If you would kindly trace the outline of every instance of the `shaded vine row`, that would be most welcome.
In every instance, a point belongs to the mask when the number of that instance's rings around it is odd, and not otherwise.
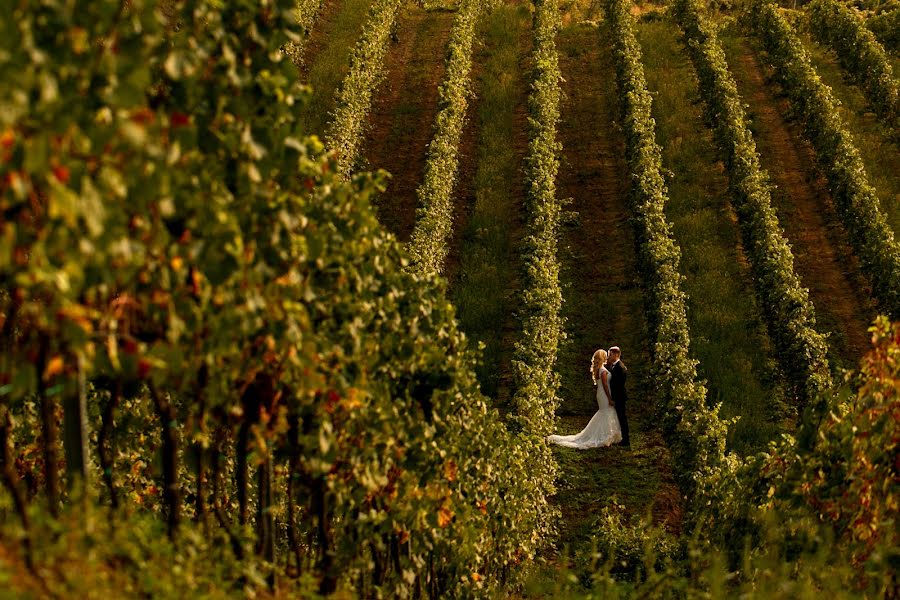
[[[514,364],[519,384],[514,400],[523,429],[541,437],[550,433],[555,419],[559,379],[555,369],[558,347],[565,335],[560,312],[563,300],[559,281],[558,238],[562,205],[557,196],[556,183],[561,145],[557,138],[557,127],[560,115],[561,81],[555,38],[561,26],[561,22],[557,0],[539,0],[534,3],[533,32],[533,77],[528,101],[529,117],[529,147],[526,162],[527,196],[527,234],[523,242],[523,253],[525,261],[525,281],[523,285],[522,334],[516,347],[518,359]]]
[[[871,30],[882,45],[886,49],[896,53],[900,50],[900,8],[895,8],[892,10],[887,10],[869,18],[866,22],[866,27]]]
[[[524,276],[520,315],[522,331],[515,345],[516,359],[512,361],[515,385],[513,404],[516,410],[514,418],[523,445],[529,449],[531,487],[535,490],[534,507],[540,516],[539,530],[547,541],[552,539],[555,510],[549,502],[554,492],[557,467],[550,448],[544,438],[553,430],[560,382],[556,367],[559,345],[565,336],[563,318],[560,313],[563,300],[559,277],[560,265],[557,254],[559,227],[562,206],[557,196],[556,183],[561,145],[556,136],[560,111],[562,77],[558,62],[556,37],[562,25],[558,0],[535,0],[532,28],[533,44],[533,73],[528,101],[529,119],[529,145],[526,160],[527,204],[527,233],[523,241]]]
[[[347,177],[355,167],[365,131],[367,117],[370,111],[374,92],[385,76],[385,59],[391,39],[391,35],[404,0],[377,0],[371,8],[360,39],[356,45],[350,59],[350,70],[336,95],[336,107],[325,137],[326,148],[337,152],[340,173]]]
[[[814,0],[808,7],[811,29],[817,40],[833,49],[845,71],[864,92],[872,108],[883,120],[896,136],[900,137],[900,88],[887,54],[872,32],[867,28],[861,16],[847,5],[833,0]]]
[[[29,542],[45,542],[68,514],[70,524],[94,498],[130,527],[134,515],[165,523],[169,547],[181,554],[209,557],[196,563],[241,590],[288,581],[299,597],[330,594],[350,582],[360,597],[481,597],[506,587],[545,538],[532,484],[533,458],[481,396],[474,373],[475,358],[439,283],[405,271],[406,254],[373,214],[374,179],[363,175],[349,182],[337,175],[337,160],[304,132],[294,109],[307,91],[280,49],[298,35],[293,0],[170,1],[164,14],[154,1],[131,0],[126,19],[119,0],[94,0],[80,3],[17,4],[0,27],[0,275],[0,474],[24,528],[25,562],[39,570],[44,555]],[[45,460],[24,462],[19,442],[31,445]],[[134,464],[122,464],[123,445],[134,449]],[[162,473],[140,469],[157,459]],[[178,590],[177,595],[203,595],[198,590]],[[32,519],[45,506],[50,516]]]
[[[452,197],[457,178],[459,146],[471,92],[470,83],[473,54],[478,24],[482,15],[491,7],[482,0],[464,0],[458,10],[448,44],[445,78],[439,89],[439,111],[434,124],[435,134],[429,146],[424,182],[417,190],[419,205],[417,222],[407,248],[412,258],[411,269],[421,273],[441,273],[448,251],[448,238],[452,230],[453,205]]]
[[[836,102],[829,87],[822,82],[811,63],[807,52],[791,27],[774,4],[757,1],[751,5],[749,20],[752,32],[765,51],[767,59],[774,68],[774,75],[787,95],[816,154],[817,162],[825,176],[853,250],[860,259],[862,270],[868,278],[881,310],[895,318],[900,318],[900,247],[881,209],[874,187],[870,184],[861,156],[839,114]]]
[[[697,380],[697,361],[689,356],[690,336],[687,314],[687,295],[683,290],[684,277],[680,271],[681,252],[665,214],[668,192],[662,173],[662,151],[656,140],[651,95],[648,90],[643,68],[641,47],[634,34],[635,20],[631,13],[632,0],[607,0],[605,7],[609,27],[614,44],[614,54],[623,128],[625,133],[627,158],[632,181],[631,200],[644,285],[648,293],[645,302],[651,333],[654,377],[662,401],[657,408],[674,462],[680,466],[678,473],[680,487],[688,494],[693,494],[698,478],[710,473],[721,461],[724,455],[727,426],[718,416],[719,407],[708,407],[705,385]]]
[[[734,204],[754,278],[756,294],[767,324],[768,332],[783,359],[782,365],[801,407],[830,387],[832,382],[827,359],[827,345],[825,337],[816,331],[815,311],[807,293],[794,269],[793,253],[782,231],[772,204],[770,183],[767,174],[761,166],[755,142],[749,129],[746,114],[713,24],[706,17],[702,3],[697,0],[676,0],[674,7],[675,17],[685,34],[687,48],[698,76],[700,92],[719,147],[724,157]]]

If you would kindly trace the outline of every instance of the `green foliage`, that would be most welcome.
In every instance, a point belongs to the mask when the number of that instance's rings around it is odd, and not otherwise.
[[[630,520],[625,517],[625,507],[616,503],[603,507],[594,523],[592,540],[594,549],[594,559],[604,565],[609,575],[615,575],[618,580],[643,580],[652,572],[663,570],[676,559],[680,549],[675,537],[661,529],[653,526],[647,519],[634,518]]]
[[[104,508],[80,503],[65,511],[57,522],[34,510],[34,525],[39,542],[36,551],[39,577],[23,571],[15,556],[5,551],[0,561],[0,577],[6,598],[44,598],[48,597],[96,599],[109,598],[199,598],[210,599],[243,598],[265,588],[265,565],[252,561],[240,561],[235,558],[222,531],[206,532],[194,524],[185,527],[177,543],[166,538],[164,525],[154,514],[140,511],[128,514],[120,513],[111,517]],[[315,598],[317,587],[313,577],[305,577],[282,582],[283,590],[295,597]]]
[[[511,435],[479,393],[473,373],[474,360],[440,282],[406,273],[407,256],[374,217],[369,201],[381,184],[366,174],[345,182],[338,172],[338,158],[301,133],[295,113],[305,97],[294,67],[279,50],[299,36],[293,2],[179,2],[164,14],[151,3],[106,1],[20,4],[0,28],[0,128],[5,140],[0,172],[2,323],[0,386],[4,407],[32,400],[50,408],[57,394],[75,394],[82,376],[102,390],[92,399],[148,394],[159,424],[162,502],[174,546],[190,552],[182,522],[182,492],[187,486],[215,516],[194,512],[254,568],[268,574],[289,562],[271,548],[295,548],[300,571],[324,594],[351,583],[361,594],[459,596],[485,593],[515,578],[517,566],[544,543],[547,514],[532,486],[532,443]],[[276,514],[307,541],[285,540],[272,522]],[[252,558],[240,531],[252,523],[260,556]],[[233,452],[237,485],[223,477],[221,462]],[[15,497],[22,481],[5,476],[5,488]],[[130,433],[123,418],[111,421],[121,437]],[[42,421],[49,432],[57,421],[52,409]],[[56,473],[58,461],[44,461],[45,474]],[[191,448],[191,469],[185,470],[184,444]]]
[[[452,196],[457,177],[459,146],[470,94],[470,77],[478,23],[487,8],[482,0],[464,0],[456,16],[448,45],[445,78],[439,90],[440,109],[435,121],[435,134],[429,146],[424,183],[417,191],[420,205],[417,222],[408,247],[412,260],[411,268],[421,273],[431,272],[440,273],[449,250],[448,239],[452,230],[453,205]]]
[[[548,501],[553,494],[557,465],[544,438],[552,432],[558,400],[559,376],[555,368],[559,345],[565,336],[563,320],[560,314],[563,299],[559,278],[559,263],[557,252],[561,204],[556,194],[556,177],[558,172],[560,145],[557,139],[561,90],[561,77],[555,40],[561,25],[561,15],[556,0],[537,0],[534,4],[533,27],[533,78],[528,101],[529,113],[529,150],[526,161],[528,233],[523,243],[525,270],[521,312],[522,333],[516,344],[516,358],[513,362],[515,421],[521,428],[521,437],[529,442],[531,464],[530,475],[536,509],[541,515],[539,531],[548,539],[552,538],[554,511]]]
[[[774,68],[775,76],[789,98],[796,114],[803,126],[805,134],[816,153],[817,161],[828,181],[829,189],[840,214],[851,245],[860,260],[862,268],[871,283],[873,292],[882,310],[893,318],[900,318],[900,247],[880,208],[876,192],[870,184],[860,155],[836,108],[836,103],[829,88],[823,83],[812,66],[807,52],[776,6],[764,1],[756,1],[751,6],[749,21],[755,36],[766,52],[769,61]]]
[[[529,101],[529,152],[526,161],[528,224],[528,234],[523,244],[525,259],[525,279],[522,311],[522,335],[516,346],[517,359],[514,363],[518,388],[514,400],[518,412],[517,416],[524,430],[535,436],[546,436],[552,431],[558,401],[556,394],[559,383],[555,365],[559,344],[565,336],[560,313],[562,302],[557,251],[561,202],[556,196],[556,177],[558,172],[560,144],[556,137],[559,115],[561,74],[559,70],[555,39],[561,24],[558,7],[555,0],[535,2],[533,31],[534,41],[533,61],[534,72]]]
[[[654,374],[663,402],[657,407],[675,464],[679,465],[679,484],[686,493],[692,494],[699,475],[717,466],[724,454],[727,425],[718,418],[719,406],[711,409],[707,406],[705,385],[697,381],[697,362],[689,357],[690,337],[686,311],[687,297],[683,290],[683,277],[679,269],[681,254],[665,215],[668,192],[662,174],[661,149],[656,141],[652,104],[643,69],[641,48],[634,34],[635,23],[629,0],[610,0],[606,5],[606,12],[614,43],[614,53],[628,159],[632,177],[632,208],[641,258],[641,268],[648,294],[646,303],[652,338]]]
[[[807,293],[794,269],[793,255],[780,227],[771,199],[771,191],[767,173],[762,169],[744,109],[713,24],[703,14],[704,10],[699,0],[679,0],[674,4],[675,16],[685,33],[688,49],[698,77],[700,90],[728,171],[734,204],[744,238],[744,246],[752,268],[757,295],[767,322],[769,333],[783,360],[783,366],[801,407],[831,385],[825,337],[815,330],[815,311]]]
[[[855,11],[835,0],[814,0],[808,7],[812,32],[820,42],[833,48],[845,71],[865,92],[870,104],[876,113],[880,115],[889,129],[900,135],[900,89],[885,51]]]
[[[866,27],[874,33],[880,43],[887,49],[891,50],[896,53],[900,48],[900,6],[890,11],[882,12],[869,18],[866,22]]]
[[[772,443],[767,453],[758,455],[737,470],[711,482],[706,526],[707,536],[737,555],[746,542],[754,549],[771,544],[786,558],[798,552],[839,554],[850,569],[845,576],[852,587],[876,589],[879,597],[896,585],[896,566],[899,559],[897,522],[900,503],[896,485],[900,478],[900,465],[897,461],[900,417],[900,324],[893,325],[881,317],[872,329],[875,348],[862,361],[859,372],[848,376],[842,387],[817,399],[816,404],[808,409],[796,434]],[[775,530],[766,524],[773,519],[780,525]]]
[[[369,17],[350,59],[350,70],[337,93],[334,115],[325,138],[327,147],[338,154],[341,175],[348,176],[353,171],[364,133],[365,126],[375,90],[384,78],[384,62],[395,23],[404,0],[377,0],[371,7]]]
[[[808,532],[821,537],[822,543],[816,548],[787,546],[782,536],[785,525],[774,516],[760,523],[758,531],[766,543],[758,549],[740,551],[736,569],[725,554],[701,538],[685,536],[677,542],[649,522],[626,522],[615,518],[601,522],[606,527],[617,527],[602,534],[614,540],[610,546],[619,560],[603,560],[595,554],[593,574],[586,581],[564,568],[534,579],[527,588],[529,598],[556,598],[572,600],[703,598],[760,598],[784,600],[814,600],[821,598],[857,599],[891,597],[890,569],[883,562],[877,576],[860,583],[857,569],[843,557],[839,546],[828,544],[832,540],[821,533],[813,521],[806,522]],[[623,563],[637,566],[635,571],[622,574]],[[890,548],[882,544],[881,550],[890,552]]]

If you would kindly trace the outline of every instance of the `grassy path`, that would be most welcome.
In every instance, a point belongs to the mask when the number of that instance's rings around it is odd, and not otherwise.
[[[650,360],[632,229],[628,221],[628,180],[622,136],[614,123],[617,108],[615,80],[610,42],[602,28],[577,23],[564,28],[558,40],[566,101],[563,106],[560,133],[563,149],[559,183],[559,197],[573,197],[570,209],[575,212],[560,244],[568,340],[558,362],[562,381],[559,432],[565,434],[579,432],[597,408],[588,368],[593,350],[615,344],[623,348],[623,360],[629,367],[629,419],[632,431],[632,451],[615,447],[584,451],[553,447],[561,469],[556,502],[561,511],[560,549],[576,572],[586,571],[590,558],[592,533],[602,508],[618,501],[629,516],[642,516],[651,511],[655,521],[677,529],[681,515],[680,496],[672,478],[667,449],[651,418],[654,400],[650,395]]]
[[[741,420],[730,430],[729,446],[741,453],[762,450],[779,431],[779,401],[784,397],[781,378],[771,357],[771,345],[755,299],[752,276],[742,249],[741,235],[729,198],[728,181],[710,132],[704,122],[696,82],[690,60],[678,41],[676,26],[667,20],[640,24],[637,32],[644,56],[645,72],[650,90],[655,93],[653,111],[657,126],[657,139],[663,149],[663,165],[673,173],[668,183],[670,199],[667,214],[682,252],[682,267],[686,277],[685,290],[689,296],[688,313],[692,342],[692,354],[699,362],[699,375],[708,381],[708,399],[714,403],[723,402],[722,417],[741,416]]]
[[[433,133],[433,122],[438,109],[438,87],[444,74],[445,49],[454,15],[451,11],[426,10],[417,4],[409,3],[399,19],[397,35],[399,42],[392,47],[387,58],[387,79],[379,90],[370,118],[371,126],[361,152],[367,160],[369,169],[386,169],[392,176],[386,192],[377,203],[380,221],[403,241],[408,241],[415,225],[417,201],[416,190],[421,183],[427,156],[426,149]]]
[[[349,70],[349,58],[368,16],[368,10],[373,0],[330,0],[326,5],[320,18],[319,24],[312,34],[305,54],[304,77],[307,83],[312,86],[312,94],[309,103],[300,109],[299,119],[305,126],[305,131],[323,136],[325,127],[331,118],[330,111],[334,109],[335,94],[342,80]]]
[[[891,140],[885,133],[885,129],[876,115],[869,110],[866,99],[860,89],[845,79],[842,69],[833,54],[826,49],[814,43],[808,35],[803,35],[801,39],[809,53],[813,65],[825,84],[831,88],[836,99],[840,100],[839,114],[851,134],[861,154],[871,184],[876,188],[882,208],[895,234],[900,236],[900,142]]]
[[[514,313],[521,267],[519,245],[524,229],[524,179],[522,164],[527,150],[526,103],[528,91],[526,60],[530,53],[531,16],[526,3],[503,4],[486,17],[482,35],[484,46],[476,57],[477,112],[474,116],[478,133],[476,163],[473,183],[467,183],[465,170],[461,172],[459,199],[461,210],[465,211],[461,233],[456,244],[460,251],[450,256],[451,293],[463,331],[472,339],[485,344],[482,363],[477,370],[483,392],[502,408],[508,405],[510,397],[510,362],[518,324]]]
[[[773,200],[786,234],[793,247],[796,268],[815,306],[820,330],[830,332],[829,357],[833,364],[848,367],[855,366],[861,353],[869,346],[867,328],[875,312],[857,261],[848,246],[824,180],[818,175],[812,150],[803,143],[799,125],[786,121],[787,105],[774,96],[772,85],[766,82],[762,68],[748,43],[730,32],[723,32],[722,39],[740,94],[750,106],[749,113],[753,119],[753,128],[763,166],[770,174],[775,185]]]

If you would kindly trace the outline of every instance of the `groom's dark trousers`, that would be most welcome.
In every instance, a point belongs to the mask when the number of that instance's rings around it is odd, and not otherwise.
[[[626,412],[626,407],[628,398],[625,385],[627,370],[621,362],[617,362],[612,369],[610,380],[610,390],[622,433],[622,446],[630,446],[629,429]]]

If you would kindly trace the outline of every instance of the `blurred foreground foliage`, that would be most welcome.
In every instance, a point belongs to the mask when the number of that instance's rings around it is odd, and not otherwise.
[[[164,520],[166,538],[145,548],[150,571],[165,578],[171,553],[185,553],[225,581],[258,581],[243,574],[258,571],[273,590],[281,575],[312,581],[322,595],[351,587],[363,595],[418,596],[474,595],[512,582],[550,540],[535,534],[545,500],[530,492],[526,460],[537,441],[510,434],[479,393],[474,375],[475,356],[458,328],[441,280],[409,274],[400,244],[378,224],[368,200],[384,186],[368,173],[346,181],[336,175],[339,159],[301,131],[295,115],[308,94],[282,49],[301,35],[293,1],[125,1],[17,3],[0,26],[0,315],[0,427],[4,492],[10,500],[2,522],[20,529],[4,533],[4,548],[19,548],[34,577],[56,586],[50,565],[87,559],[105,561],[118,573],[143,578],[144,566],[114,558],[134,540],[109,534],[111,526],[147,539],[161,535],[148,516]],[[60,595],[82,595],[83,590],[66,577]],[[109,524],[101,520],[96,503],[110,506]],[[81,514],[95,515],[93,524],[76,525]]]

